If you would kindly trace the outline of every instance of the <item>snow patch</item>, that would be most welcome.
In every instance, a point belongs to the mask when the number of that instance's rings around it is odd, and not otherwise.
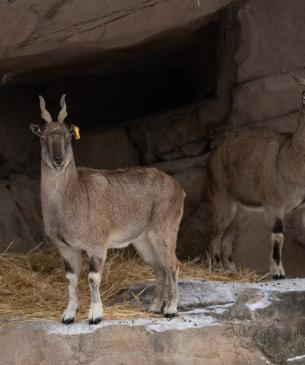
[[[291,362],[300,360],[305,359],[305,354],[303,355],[298,356],[291,358],[290,358],[285,361],[290,362]]]
[[[146,329],[151,332],[163,332],[171,330],[183,330],[193,328],[199,328],[211,326],[218,324],[214,318],[206,315],[199,315],[194,318],[190,318],[189,316],[184,317],[170,320],[166,320],[154,322],[147,323],[145,326]]]
[[[48,332],[49,334],[72,335],[77,335],[95,332],[96,330],[110,326],[143,326],[148,332],[163,332],[171,330],[183,330],[191,328],[200,328],[218,324],[213,317],[206,315],[206,312],[198,314],[194,317],[190,316],[188,312],[184,312],[178,317],[171,319],[164,318],[149,320],[145,319],[129,320],[122,321],[114,320],[107,320],[103,321],[97,325],[89,325],[86,320],[78,323],[68,325],[64,325],[60,323],[50,325]]]
[[[268,295],[265,293],[264,293],[262,298],[257,301],[253,303],[246,303],[246,305],[251,311],[255,311],[255,310],[264,308],[268,307],[271,303],[268,298]]]
[[[259,289],[263,291],[282,292],[304,291],[305,291],[305,280],[301,278],[297,278],[293,279],[285,279],[278,281],[270,281],[261,283],[247,284],[243,284],[247,287],[253,287]]]

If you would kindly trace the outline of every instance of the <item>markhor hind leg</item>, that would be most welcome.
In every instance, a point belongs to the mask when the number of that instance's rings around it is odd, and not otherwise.
[[[282,263],[282,249],[284,241],[284,237],[283,226],[282,220],[280,218],[276,218],[274,224],[272,231],[271,238],[271,242],[272,248],[270,258],[270,270],[271,274],[274,279],[280,279],[285,277],[285,272]]]
[[[167,269],[168,294],[168,300],[163,310],[164,316],[168,318],[171,318],[177,315],[177,309],[179,296],[178,287],[178,280],[179,268],[177,258],[176,260],[176,257],[169,260],[171,262]]]
[[[243,228],[248,221],[248,214],[239,214],[237,218],[236,212],[232,220],[223,237],[222,242],[221,252],[222,256],[222,261],[225,269],[231,272],[236,272],[237,270],[232,258],[233,250],[233,243],[237,236],[239,231]],[[233,213],[237,210],[237,206],[235,209],[233,206]]]
[[[133,244],[143,261],[152,266],[154,272],[156,276],[154,299],[149,307],[149,311],[157,313],[161,313],[164,302],[164,298],[166,286],[166,282],[165,271],[164,267],[157,254],[152,244],[145,233],[133,243]]]
[[[158,265],[153,268],[156,275],[156,280],[154,298],[153,302],[150,304],[149,309],[150,312],[158,313],[162,313],[162,308],[164,304],[164,298],[166,287],[166,279],[165,272],[163,267]]]
[[[212,252],[212,262],[214,270],[222,270],[224,267],[228,269],[233,269],[233,263],[231,263],[232,253],[232,240],[230,243],[229,236],[231,234],[229,228],[233,220],[236,213],[236,204],[230,201],[226,196],[222,194],[222,196],[214,196],[211,201],[212,225],[212,233],[213,235],[211,244]],[[226,238],[226,233],[229,235]]]
[[[215,232],[214,231],[213,236],[211,243],[212,264],[214,271],[223,270],[223,266],[221,258],[221,248],[222,232]]]
[[[164,282],[166,289],[163,293],[163,303],[165,303],[163,308],[163,312],[165,317],[173,317],[177,314],[178,296],[178,263],[175,252],[177,234],[173,231],[168,231],[167,233],[150,231],[149,234],[149,238],[158,256],[158,259],[163,268],[165,275],[166,286]]]
[[[221,247],[221,257],[224,268],[230,272],[237,272],[236,267],[232,259],[233,250],[232,249],[233,241],[235,237],[235,230],[236,228],[233,221],[228,228],[225,233],[222,240]]]

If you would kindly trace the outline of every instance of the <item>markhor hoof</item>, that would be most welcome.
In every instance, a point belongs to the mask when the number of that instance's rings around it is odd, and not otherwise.
[[[102,317],[98,317],[94,319],[89,319],[89,325],[95,325],[100,323],[102,319],[100,318]]]
[[[74,322],[74,318],[70,318],[64,319],[63,317],[62,322],[63,324],[68,325]]]
[[[279,275],[277,274],[272,276],[274,280],[278,280],[286,278],[285,277],[285,275],[280,275],[282,274]]]
[[[177,316],[177,313],[165,313],[164,316],[166,318],[170,318],[171,319]]]

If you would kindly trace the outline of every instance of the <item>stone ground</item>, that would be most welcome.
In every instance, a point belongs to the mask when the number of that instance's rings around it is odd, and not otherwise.
[[[288,279],[280,281],[272,281],[255,284],[243,283],[231,283],[196,281],[180,281],[179,317],[172,319],[157,318],[122,321],[103,321],[100,325],[90,326],[83,321],[67,326],[54,321],[16,320],[0,319],[0,345],[1,351],[0,364],[57,364],[109,364],[114,365],[145,364],[203,364],[216,365],[305,364],[305,279]],[[140,284],[133,289],[134,294],[142,293],[139,298],[144,307],[152,300],[153,284]]]

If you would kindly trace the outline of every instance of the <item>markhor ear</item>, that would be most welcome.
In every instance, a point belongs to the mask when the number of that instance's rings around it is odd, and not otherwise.
[[[39,125],[40,124],[30,124],[30,127],[31,131],[39,137],[41,137],[41,129]]]
[[[69,131],[72,136],[74,133],[75,125],[74,124],[70,124]]]
[[[302,94],[302,102],[304,106],[305,104],[305,91],[303,91]]]

